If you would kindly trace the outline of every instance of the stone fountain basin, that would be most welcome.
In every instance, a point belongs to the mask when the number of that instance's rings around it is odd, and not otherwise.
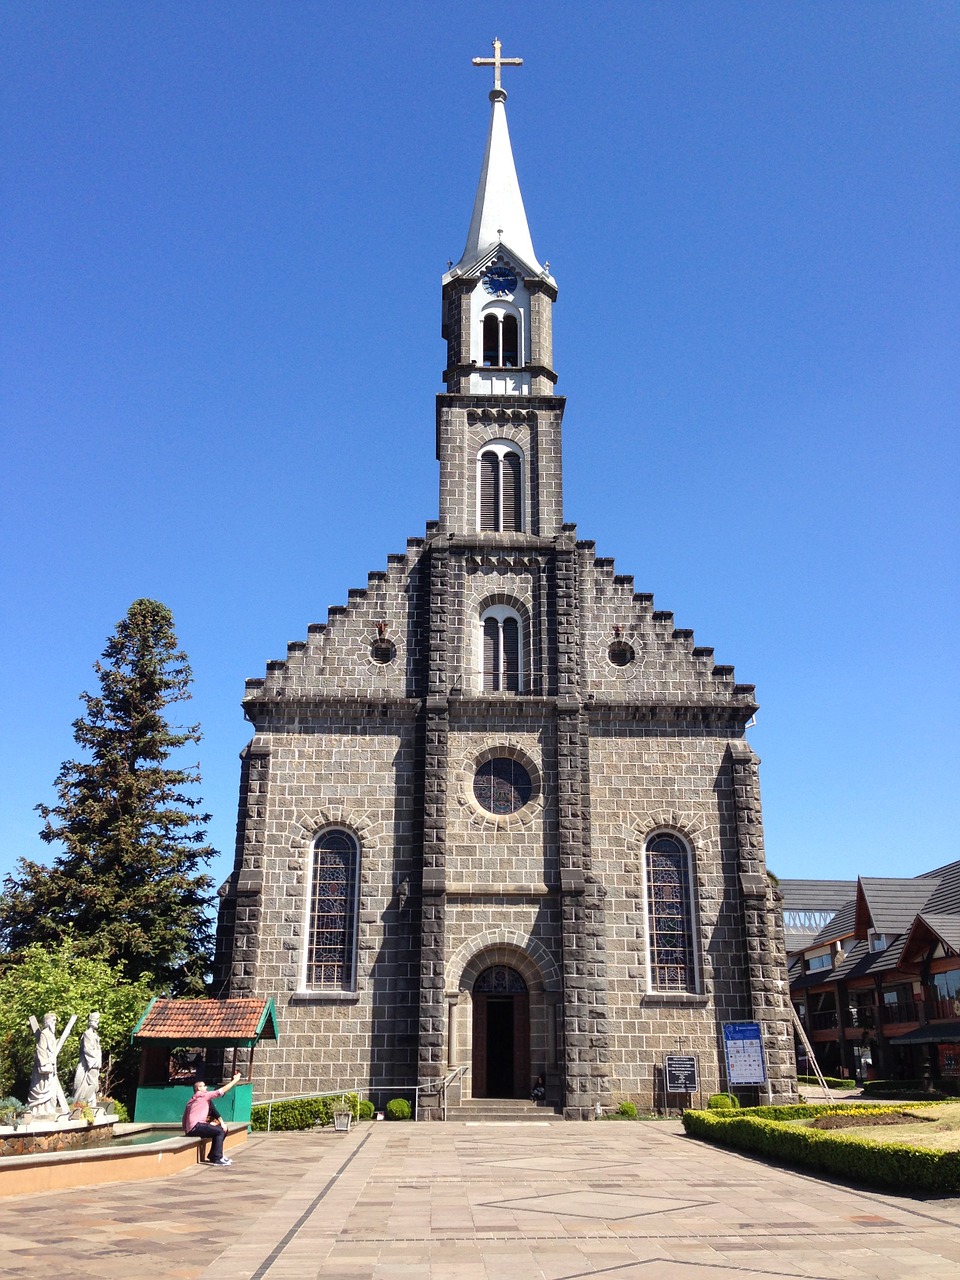
[[[92,1123],[82,1119],[33,1119],[18,1126],[0,1126],[0,1157],[33,1155],[78,1150],[102,1144],[111,1140],[117,1119],[116,1115],[96,1116]]]
[[[106,1136],[100,1141],[85,1148],[61,1148],[22,1154],[16,1158],[0,1159],[0,1197],[13,1196],[117,1182],[126,1182],[168,1176],[196,1166],[207,1146],[198,1138],[184,1136],[179,1125],[114,1124],[116,1117],[106,1117],[100,1126]],[[229,1124],[224,1149],[231,1149],[247,1140],[247,1124]],[[82,1122],[30,1126],[31,1131],[54,1130],[61,1132],[95,1127]],[[113,1132],[117,1136],[141,1141],[118,1144],[110,1141]],[[0,1130],[1,1136],[12,1129]]]

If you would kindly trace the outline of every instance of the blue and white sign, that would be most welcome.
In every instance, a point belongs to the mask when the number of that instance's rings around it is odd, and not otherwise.
[[[729,1086],[766,1084],[767,1079],[760,1024],[753,1022],[723,1023],[724,1043]]]

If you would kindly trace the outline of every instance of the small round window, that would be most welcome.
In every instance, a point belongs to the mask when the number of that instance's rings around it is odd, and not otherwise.
[[[374,662],[382,665],[390,663],[396,657],[396,649],[394,644],[388,640],[376,640],[371,647],[371,657]]]
[[[609,646],[608,653],[608,657],[611,664],[618,667],[625,667],[634,661],[635,655],[634,650],[630,644],[619,640],[614,642]]]
[[[530,774],[522,764],[510,758],[494,758],[479,766],[474,776],[473,789],[475,799],[482,809],[494,815],[506,815],[515,813],[526,805],[532,797],[533,786]]]

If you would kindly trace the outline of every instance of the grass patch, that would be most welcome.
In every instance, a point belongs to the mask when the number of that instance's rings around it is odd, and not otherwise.
[[[838,1120],[843,1128],[855,1124],[859,1138],[881,1142],[889,1141],[891,1136],[886,1130],[891,1123],[896,1124],[897,1130],[894,1140],[927,1149],[960,1152],[960,1103],[941,1103],[932,1108],[901,1107],[888,1116],[862,1115],[828,1118],[810,1123],[815,1125]]]

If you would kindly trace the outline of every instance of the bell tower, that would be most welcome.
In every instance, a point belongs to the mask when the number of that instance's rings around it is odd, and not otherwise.
[[[564,401],[553,394],[557,376],[552,367],[552,308],[558,289],[547,264],[537,259],[526,217],[510,141],[501,76],[503,66],[522,66],[521,58],[502,58],[500,40],[493,40],[494,58],[473,58],[474,65],[494,68],[489,132],[464,252],[442,279],[442,335],[447,343],[446,392],[438,397],[437,450],[440,463],[440,529],[447,534],[523,533],[541,537],[557,536],[562,519],[559,427]]]

